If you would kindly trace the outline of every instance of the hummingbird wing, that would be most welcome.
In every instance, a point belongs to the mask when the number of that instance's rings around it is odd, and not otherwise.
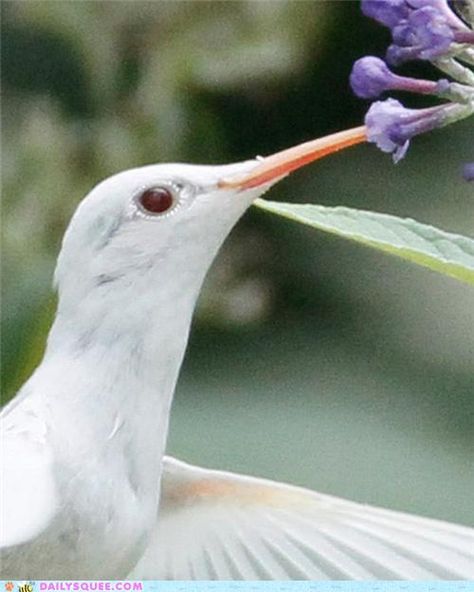
[[[372,579],[389,580],[474,579],[474,529],[356,503],[297,487],[241,475],[198,468],[165,456],[159,517],[150,545],[143,557],[129,577],[141,579],[215,580],[327,580]]]
[[[56,488],[53,477],[53,465],[52,454],[46,440],[46,426],[28,405],[18,405],[14,402],[6,406],[0,415],[0,482],[0,549],[23,543],[36,537],[51,521],[57,510]]]

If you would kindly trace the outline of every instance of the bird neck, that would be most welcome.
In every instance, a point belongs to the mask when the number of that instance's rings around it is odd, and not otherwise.
[[[109,300],[108,305],[91,311],[91,302],[84,301],[73,311],[59,304],[58,313],[50,333],[44,360],[33,379],[47,389],[47,406],[53,415],[52,420],[61,425],[67,440],[74,439],[83,443],[91,455],[97,456],[100,450],[117,449],[136,463],[136,480],[143,483],[158,483],[160,462],[164,453],[171,401],[186,346],[198,289],[181,289],[172,299],[169,291],[161,289],[153,299],[121,293],[125,297],[118,301]],[[82,444],[75,449],[83,450]]]
[[[71,298],[71,290],[60,290],[56,317],[48,337],[45,358],[67,358],[85,369],[89,378],[104,380],[115,392],[120,385],[138,382],[143,385],[154,384],[155,390],[160,390],[163,377],[169,374],[176,375],[180,366],[186,345],[193,312],[204,274],[196,270],[176,270],[162,269],[158,277],[139,276],[131,279],[119,277],[115,282],[76,291]]]

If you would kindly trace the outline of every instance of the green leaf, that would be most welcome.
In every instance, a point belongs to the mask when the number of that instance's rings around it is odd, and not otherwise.
[[[259,208],[290,219],[368,246],[404,259],[465,282],[474,284],[474,240],[464,236],[446,232],[435,227],[420,223],[412,219],[343,207],[327,207],[319,205],[281,203],[259,199],[254,202]]]

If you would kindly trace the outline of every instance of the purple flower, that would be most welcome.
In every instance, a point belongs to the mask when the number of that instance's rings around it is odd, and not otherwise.
[[[446,52],[454,37],[453,30],[449,25],[444,14],[432,6],[426,6],[410,13],[408,20],[408,24],[411,30],[413,36],[413,40],[410,44],[419,46],[421,59],[430,59],[430,52],[436,53],[436,57],[441,53]],[[426,55],[422,55],[424,51]]]
[[[367,135],[368,141],[376,144],[378,148],[384,152],[393,153],[394,162],[397,162],[404,157],[409,146],[409,138],[402,139],[398,133],[396,137],[393,133],[393,128],[398,125],[398,119],[405,109],[401,103],[392,99],[388,99],[384,102],[379,101],[372,104],[365,118],[365,123],[367,127]]]
[[[473,43],[474,33],[453,13],[446,0],[362,0],[362,12],[391,28],[393,43],[389,48],[386,56],[389,63],[396,65],[406,61],[416,59],[433,60],[446,54],[453,42],[464,43]]]
[[[373,18],[382,24],[391,28],[396,25],[402,20],[407,18],[409,13],[409,8],[405,0],[361,0],[361,9],[364,15]]]
[[[383,92],[390,89],[429,94],[436,92],[437,88],[437,83],[429,80],[421,80],[400,76],[393,73],[379,57],[367,56],[360,59],[355,62],[350,76],[350,83],[353,90],[356,95],[362,98],[374,98],[379,96]]]
[[[392,31],[392,35],[394,42],[389,48],[386,56],[388,62],[395,65],[409,60],[416,59],[432,60],[441,56],[449,50],[451,44],[455,39],[455,33],[448,23],[444,14],[432,6],[427,6],[411,11],[407,19],[394,27]]]
[[[372,104],[365,118],[368,141],[374,143],[384,152],[393,153],[394,163],[400,160],[405,156],[411,138],[416,135],[433,129],[440,126],[446,118],[444,105],[425,109],[407,109],[398,101],[390,98],[384,101],[378,101]]]
[[[447,1],[448,0],[408,0],[409,4],[413,9],[422,8],[428,6],[436,9],[440,13],[444,15],[446,22],[456,29],[459,28],[467,28],[463,22],[451,9]]]
[[[463,177],[468,181],[474,181],[474,162],[470,163],[468,163],[464,165],[463,170]]]
[[[396,100],[390,99],[373,103],[365,117],[368,140],[375,143],[382,151],[392,153],[395,163],[404,157],[411,140],[414,136],[448,124],[474,114],[474,73],[471,69],[474,53],[474,31],[455,14],[447,0],[362,0],[362,12],[392,29],[392,43],[388,48],[385,61],[390,64],[396,64],[415,59],[428,60],[451,79],[426,80],[400,76],[392,71],[382,59],[371,56],[367,56],[356,61],[351,72],[350,81],[354,93],[363,98],[374,98],[388,90],[399,90],[434,95],[446,101],[438,106],[424,109],[408,109]],[[467,179],[474,179],[474,163],[465,166],[464,174]],[[473,13],[467,12],[466,19]]]
[[[384,91],[392,87],[390,85],[394,76],[393,74],[382,60],[376,57],[371,56],[367,56],[358,60],[354,63],[350,78],[350,83],[353,90],[356,95],[362,98],[370,98],[379,96]]]

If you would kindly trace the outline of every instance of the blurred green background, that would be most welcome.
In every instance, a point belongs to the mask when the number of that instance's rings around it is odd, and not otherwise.
[[[217,259],[203,291],[172,414],[169,451],[190,462],[281,479],[358,500],[474,524],[474,295],[468,286],[252,209],[234,230]],[[351,95],[347,82],[352,62],[363,54],[383,54],[388,33],[361,15],[358,2],[348,1],[30,1],[2,1],[3,152],[2,381],[4,401],[13,395],[40,359],[55,303],[50,284],[62,234],[76,205],[97,181],[122,169],[159,161],[224,163],[270,153],[302,141],[360,123],[367,105]],[[317,163],[287,179],[270,194],[271,199],[352,206],[413,217],[449,230],[473,235],[474,187],[460,179],[460,162],[473,159],[473,124],[469,121],[415,140],[407,158],[396,167],[372,146],[359,147]],[[428,67],[413,65],[404,71],[432,75]]]

